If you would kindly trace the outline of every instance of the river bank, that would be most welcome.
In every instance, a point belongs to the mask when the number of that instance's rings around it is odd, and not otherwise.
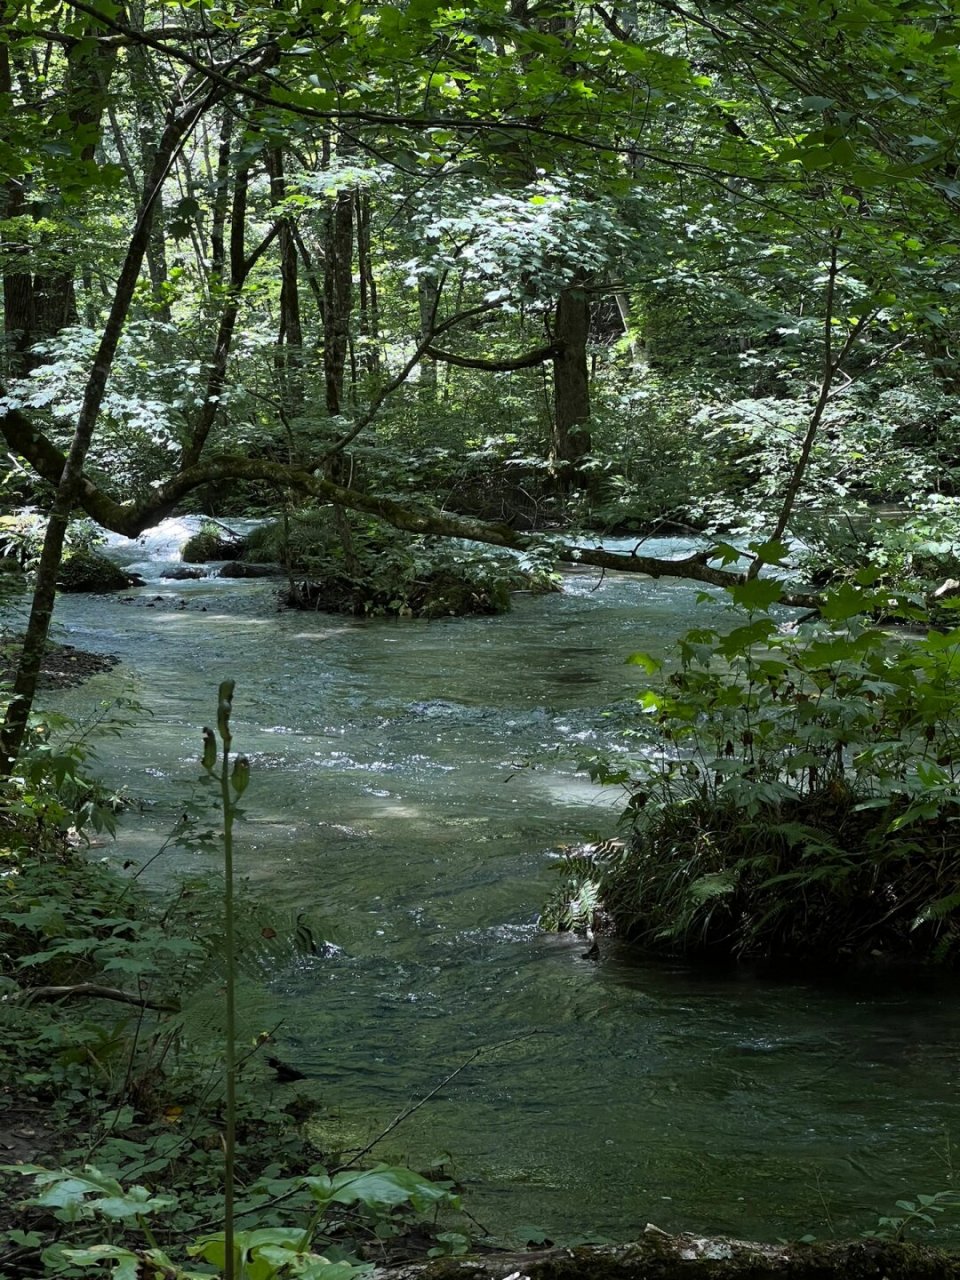
[[[79,649],[69,644],[50,644],[47,649],[41,671],[41,689],[64,689],[76,687],[93,676],[110,671],[120,660],[116,656]],[[0,684],[10,682],[15,675],[17,659],[22,642],[22,635],[0,633]]]

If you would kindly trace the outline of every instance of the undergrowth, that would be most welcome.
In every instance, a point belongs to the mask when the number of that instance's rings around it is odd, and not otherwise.
[[[596,898],[624,936],[653,952],[823,966],[904,961],[954,966],[960,961],[960,849],[956,837],[960,808],[960,732],[955,689],[960,672],[960,629],[920,636],[884,633],[868,621],[874,612],[891,612],[891,601],[864,583],[848,583],[825,595],[821,616],[793,623],[775,613],[780,585],[762,578],[729,590],[738,613],[729,632],[705,627],[688,632],[666,664],[644,653],[631,656],[657,683],[638,698],[639,722],[626,731],[646,748],[628,767],[606,759],[591,762],[594,777],[627,787],[623,846],[561,863],[565,880],[546,916],[555,923],[578,922],[577,904]]]
[[[500,613],[510,610],[512,592],[519,590],[549,591],[556,589],[556,579],[547,565],[525,564],[509,553],[446,540],[405,535],[373,519],[352,518],[347,529],[338,528],[329,508],[300,513],[251,533],[245,557],[255,561],[280,561],[290,579],[285,601],[293,607],[364,616],[434,617]]]
[[[386,1164],[358,1170],[350,1153],[320,1152],[304,1127],[324,1104],[313,1081],[281,1086],[272,1050],[281,1024],[270,1021],[263,985],[286,962],[322,965],[334,949],[302,911],[293,917],[208,880],[184,884],[163,903],[83,848],[83,826],[110,827],[112,810],[83,797],[90,746],[87,730],[55,748],[45,728],[37,726],[14,773],[0,788],[0,1088],[7,1120],[33,1136],[34,1152],[1,1169],[6,1194],[0,1212],[0,1277],[115,1275],[181,1277],[222,1274],[229,1280],[282,1280],[292,1277],[345,1280],[392,1256],[393,1248],[438,1254],[465,1251],[467,1236],[442,1226],[436,1214],[460,1207],[453,1183]],[[218,703],[219,752],[213,731],[205,729],[202,762],[220,817],[211,828],[208,806],[191,804],[170,840],[194,848],[229,847],[250,768],[243,756],[230,755],[231,682],[223,682]]]

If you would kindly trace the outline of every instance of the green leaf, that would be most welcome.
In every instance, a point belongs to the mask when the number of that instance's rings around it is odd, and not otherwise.
[[[436,1205],[444,1203],[455,1205],[459,1203],[458,1198],[442,1185],[428,1181],[412,1171],[404,1168],[381,1165],[371,1170],[358,1173],[346,1172],[335,1175],[331,1180],[332,1192],[330,1198],[333,1202],[345,1204],[361,1203],[373,1209],[390,1209],[408,1203],[420,1212],[426,1212]]]
[[[836,105],[836,100],[832,98],[815,95],[809,95],[801,98],[799,105],[804,110],[817,112],[821,112],[830,108]]]
[[[728,543],[723,542],[719,542],[711,549],[710,556],[710,561],[718,561],[722,567],[738,561],[742,558],[744,553],[739,549]]]
[[[734,891],[738,885],[735,875],[731,872],[725,871],[703,875],[689,885],[687,892],[690,899],[699,904],[728,894]]]
[[[106,1244],[97,1244],[84,1249],[63,1249],[63,1256],[77,1263],[87,1263],[97,1265],[106,1261],[113,1261],[117,1264],[111,1270],[112,1280],[138,1280],[143,1274],[140,1269],[142,1260],[138,1255],[125,1248]],[[98,1270],[96,1274],[103,1274]]]
[[[751,611],[758,610],[765,611],[781,599],[783,585],[780,580],[771,578],[754,578],[743,583],[724,588],[736,604]]]
[[[775,620],[768,618],[759,618],[748,625],[735,628],[725,636],[720,638],[717,643],[718,652],[727,659],[742,655],[748,654],[753,647],[767,640],[776,629]]]
[[[779,540],[772,539],[762,543],[750,543],[750,549],[761,563],[771,565],[780,565],[789,554],[789,548]]]
[[[911,928],[915,929],[921,925],[930,921],[938,920],[950,915],[960,907],[960,891],[946,896],[928,904],[920,911],[911,924]]]
[[[625,661],[625,665],[634,665],[639,666],[650,675],[654,674],[661,670],[663,665],[662,660],[658,659],[643,651],[638,651],[629,655]]]
[[[836,622],[845,621],[862,614],[870,607],[870,599],[857,587],[849,583],[844,583],[838,588],[827,593],[821,607],[821,613],[824,618]]]

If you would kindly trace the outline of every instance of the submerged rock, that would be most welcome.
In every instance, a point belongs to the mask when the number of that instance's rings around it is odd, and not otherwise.
[[[247,578],[251,579],[278,576],[283,572],[279,565],[258,564],[236,561],[231,561],[220,568],[217,577],[238,578]]]
[[[199,580],[206,576],[202,569],[185,566],[176,566],[163,572],[160,577],[164,580]]]

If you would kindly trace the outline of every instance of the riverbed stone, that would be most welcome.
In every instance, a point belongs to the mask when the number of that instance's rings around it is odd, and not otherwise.
[[[283,571],[279,565],[261,564],[256,564],[238,561],[231,561],[221,567],[217,576],[232,578],[245,578],[249,579],[280,576]]]
[[[205,575],[202,569],[184,565],[182,566],[174,566],[164,572],[160,577],[165,580],[201,580]]]
[[[834,1241],[810,1244],[767,1244],[692,1235],[673,1236],[649,1225],[642,1240],[623,1245],[552,1248],[543,1251],[448,1258],[375,1269],[370,1280],[720,1280],[860,1280],[960,1280],[960,1262],[951,1254],[901,1241]]]

